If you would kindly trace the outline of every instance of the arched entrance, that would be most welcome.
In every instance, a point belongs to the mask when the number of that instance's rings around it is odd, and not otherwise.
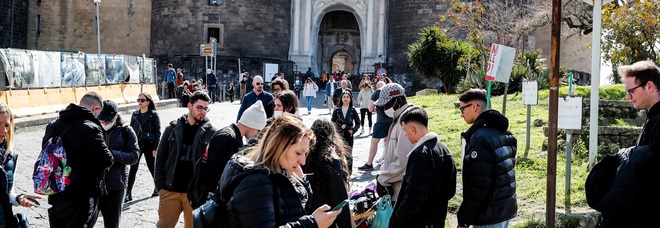
[[[322,71],[329,72],[343,71],[347,73],[355,74],[359,73],[361,49],[360,31],[358,23],[355,17],[352,13],[345,11],[332,11],[325,14],[321,22],[319,27],[317,55],[317,62],[321,64]]]

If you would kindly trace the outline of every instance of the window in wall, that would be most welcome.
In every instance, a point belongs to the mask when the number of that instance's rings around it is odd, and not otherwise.
[[[211,43],[211,37],[217,38],[216,39],[216,41],[218,41],[220,36],[220,30],[219,28],[209,27],[207,30],[207,42],[210,43]]]

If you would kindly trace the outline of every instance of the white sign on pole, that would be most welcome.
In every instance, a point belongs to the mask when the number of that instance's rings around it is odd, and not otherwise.
[[[508,83],[512,69],[515,56],[516,49],[511,47],[506,46],[497,44],[492,44],[486,73],[486,81],[496,81],[501,82]]]
[[[558,110],[558,129],[576,130],[580,130],[582,127],[582,96],[576,96],[572,97],[570,96],[559,97]]]
[[[275,73],[278,73],[278,64],[266,63],[264,64],[264,74],[263,76],[264,82],[271,82],[271,80]]]
[[[522,91],[522,101],[523,105],[537,105],[538,103],[538,82],[536,81],[525,81],[523,82]]]

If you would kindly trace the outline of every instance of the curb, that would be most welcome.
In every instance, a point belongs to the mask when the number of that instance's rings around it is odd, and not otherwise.
[[[52,114],[48,114],[36,116],[16,118],[14,122],[15,129],[15,133],[28,132],[32,131],[41,130],[48,124],[54,120],[58,118],[59,114],[57,112]],[[179,107],[179,101],[176,99],[167,99],[163,100],[154,101],[159,109],[166,109]],[[118,106],[120,113],[131,113],[138,109],[138,104],[134,102],[132,103],[122,104]],[[63,108],[67,106],[63,106]]]

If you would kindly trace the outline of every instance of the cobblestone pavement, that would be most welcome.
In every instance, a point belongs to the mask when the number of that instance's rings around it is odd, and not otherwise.
[[[120,227],[154,227],[158,219],[158,197],[150,197],[154,186],[153,180],[150,176],[144,159],[142,159],[133,191],[133,201],[125,204]],[[44,133],[44,129],[17,134],[15,138],[16,151],[20,155],[16,172],[14,192],[18,193],[33,192],[32,175],[33,165],[41,149],[41,141]],[[353,154],[354,158],[351,189],[361,189],[374,179],[376,172],[366,172],[358,171],[357,168],[365,163],[368,155],[371,138],[367,133],[368,128],[363,135],[355,135]],[[238,100],[233,103],[223,102],[214,103],[209,106],[211,110],[207,115],[214,126],[219,129],[228,125],[235,121],[240,105]],[[31,208],[15,207],[15,212],[25,213],[33,227],[48,227],[47,210],[40,208]],[[310,115],[303,115],[304,123],[309,127],[316,118],[331,118],[327,108],[323,106],[323,94],[319,93],[313,103],[313,109]],[[158,110],[162,126],[188,112],[186,108],[172,108],[170,109]],[[301,101],[300,113],[307,113],[306,101]],[[97,227],[103,227],[103,218],[101,214],[97,223]],[[381,156],[383,149],[382,140],[376,158]],[[130,113],[121,113],[124,120],[130,119]],[[177,227],[183,227],[183,217],[181,216]]]

